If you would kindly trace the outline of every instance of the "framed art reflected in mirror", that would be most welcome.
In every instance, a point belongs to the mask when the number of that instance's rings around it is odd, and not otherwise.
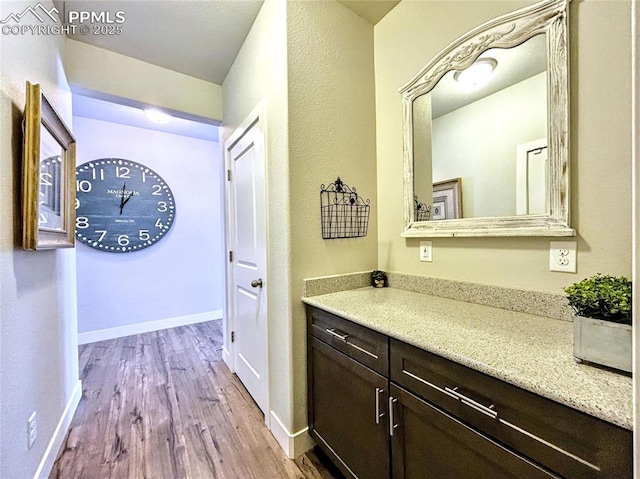
[[[433,184],[433,202],[431,220],[437,220],[457,219],[462,218],[461,183],[461,178],[457,178],[451,180],[439,182]]]
[[[39,84],[26,83],[26,99],[23,123],[22,206],[23,227],[22,248],[30,250],[42,250],[74,246],[75,198],[75,140],[72,134],[43,93]]]

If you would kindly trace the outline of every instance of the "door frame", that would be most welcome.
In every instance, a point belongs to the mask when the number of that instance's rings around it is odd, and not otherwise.
[[[546,137],[524,143],[518,144],[516,148],[516,214],[528,214],[528,158],[529,152],[540,149],[547,149],[548,154],[548,142]],[[546,179],[545,191],[549,192],[548,167],[549,160],[547,158],[546,173],[545,177]],[[548,207],[548,198],[546,202]],[[548,193],[544,196],[548,197]]]
[[[224,173],[223,171],[225,198],[225,240],[226,302],[223,323],[223,335],[222,358],[232,372],[236,372],[235,357],[235,347],[231,339],[231,332],[235,330],[236,319],[234,313],[233,284],[234,280],[232,263],[229,259],[229,255],[234,238],[232,225],[233,211],[233,202],[231,196],[230,182],[227,175],[231,168],[231,158],[230,151],[249,129],[258,123],[258,130],[261,135],[264,155],[265,181],[265,197],[268,197],[268,151],[266,137],[266,107],[264,99],[258,103],[247,117],[238,126],[224,143]],[[265,202],[265,212],[266,266],[265,264],[267,286],[264,290],[265,302],[267,308],[266,323],[267,334],[265,338],[266,361],[264,373],[267,390],[267,397],[264,414],[266,426],[270,429],[270,401],[269,356],[268,352],[270,324],[269,317],[269,250],[268,246],[269,228],[269,220],[268,209]]]

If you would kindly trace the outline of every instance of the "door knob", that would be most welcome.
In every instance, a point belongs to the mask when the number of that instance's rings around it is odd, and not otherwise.
[[[261,278],[257,280],[253,280],[251,283],[251,286],[254,288],[260,287],[261,289],[263,285],[262,279]]]

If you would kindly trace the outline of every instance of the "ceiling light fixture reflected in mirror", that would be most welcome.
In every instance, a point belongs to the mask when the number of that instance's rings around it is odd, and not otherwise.
[[[486,57],[479,59],[465,70],[455,72],[454,79],[464,87],[469,90],[475,90],[486,84],[497,65],[497,61],[495,59]]]
[[[159,124],[165,124],[170,121],[172,117],[168,114],[158,109],[154,108],[145,108],[144,111],[148,119],[153,122]]]

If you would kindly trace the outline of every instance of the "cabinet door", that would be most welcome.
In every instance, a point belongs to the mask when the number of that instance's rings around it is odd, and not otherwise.
[[[429,403],[424,401],[396,386],[391,385],[391,415],[389,419],[393,421],[392,451],[393,479],[488,479],[517,478],[528,479],[557,477],[525,459],[517,455]]]
[[[387,414],[388,380],[364,366],[315,338],[308,337],[309,343],[308,354],[309,414],[310,434],[347,477],[367,479],[387,479],[389,475],[389,443]]]

